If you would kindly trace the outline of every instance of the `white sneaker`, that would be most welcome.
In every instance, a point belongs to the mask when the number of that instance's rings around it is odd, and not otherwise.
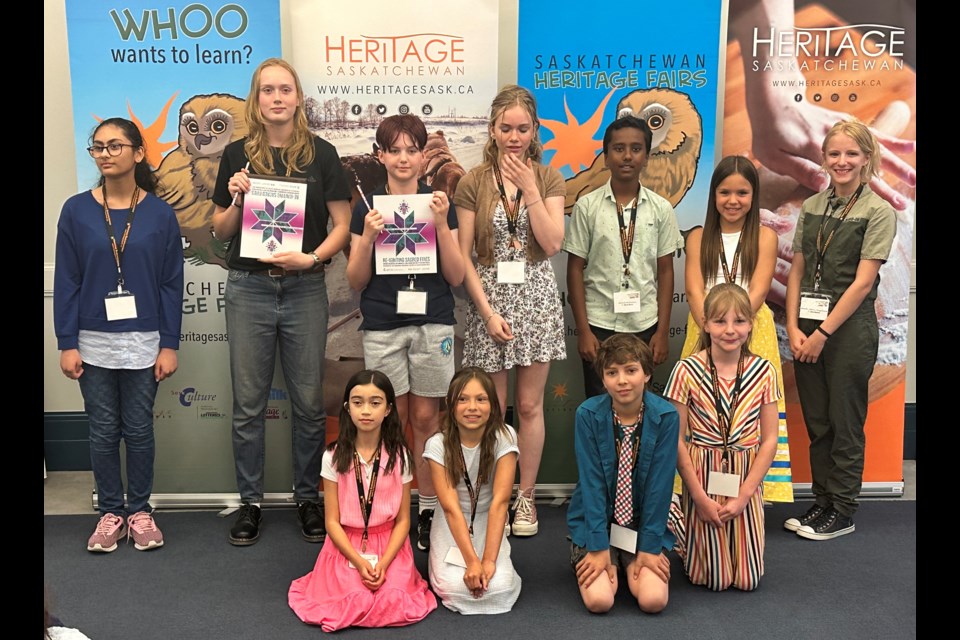
[[[536,508],[534,501],[534,487],[525,491],[519,492],[513,507],[515,514],[512,526],[512,535],[519,537],[527,537],[532,536],[538,533],[538,524]]]

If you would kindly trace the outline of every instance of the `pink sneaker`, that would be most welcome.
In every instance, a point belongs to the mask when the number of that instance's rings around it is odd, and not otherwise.
[[[163,546],[164,542],[162,532],[158,529],[154,520],[151,514],[146,512],[138,512],[128,517],[129,533],[129,537],[133,539],[135,548],[142,551],[149,550]]]
[[[108,553],[116,550],[120,539],[124,538],[126,534],[126,528],[123,518],[113,514],[108,513],[101,517],[94,532],[88,540],[87,547],[87,551],[94,552]]]

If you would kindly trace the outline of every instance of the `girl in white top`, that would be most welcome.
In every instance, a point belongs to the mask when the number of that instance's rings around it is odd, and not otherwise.
[[[435,517],[431,531],[429,569],[430,584],[447,608],[463,614],[494,614],[509,612],[519,595],[521,583],[510,558],[511,548],[505,533],[508,505],[516,472],[518,451],[515,431],[503,422],[495,386],[490,376],[481,369],[469,366],[457,373],[452,380],[446,399],[448,410],[442,421],[440,432],[427,441],[423,457],[429,462],[441,509]]]

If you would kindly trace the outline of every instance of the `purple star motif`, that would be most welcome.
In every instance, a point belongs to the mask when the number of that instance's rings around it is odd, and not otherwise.
[[[263,231],[261,242],[266,242],[272,237],[278,244],[282,244],[284,233],[296,234],[297,230],[292,227],[290,223],[298,214],[285,212],[285,200],[274,206],[269,200],[265,200],[264,209],[253,209],[253,213],[257,216],[258,220],[250,229]]]
[[[384,229],[388,236],[382,241],[381,246],[395,245],[396,251],[395,255],[399,255],[404,249],[408,250],[411,254],[416,255],[416,245],[428,243],[421,233],[426,224],[425,222],[414,222],[415,213],[405,200],[398,206],[399,212],[394,212],[394,222],[385,224]]]

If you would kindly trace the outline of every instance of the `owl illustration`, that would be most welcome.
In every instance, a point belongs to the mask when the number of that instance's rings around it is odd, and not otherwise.
[[[694,182],[702,144],[702,124],[701,117],[688,95],[671,89],[656,88],[632,91],[619,101],[617,108],[617,117],[632,115],[646,120],[652,131],[653,137],[647,164],[640,177],[643,185],[668,200],[675,208]],[[604,185],[609,178],[609,171],[606,167],[604,155],[601,151],[589,168],[566,180],[567,192],[565,204],[565,214],[570,214],[576,201],[582,196]]]
[[[246,136],[247,130],[244,114],[244,100],[228,94],[210,94],[192,96],[180,107],[178,146],[165,156],[156,171],[159,182],[158,195],[169,203],[176,213],[184,241],[184,257],[194,263],[214,263],[225,267],[224,254],[225,244],[212,235],[212,217],[215,207],[212,198],[222,153],[229,143]]]

